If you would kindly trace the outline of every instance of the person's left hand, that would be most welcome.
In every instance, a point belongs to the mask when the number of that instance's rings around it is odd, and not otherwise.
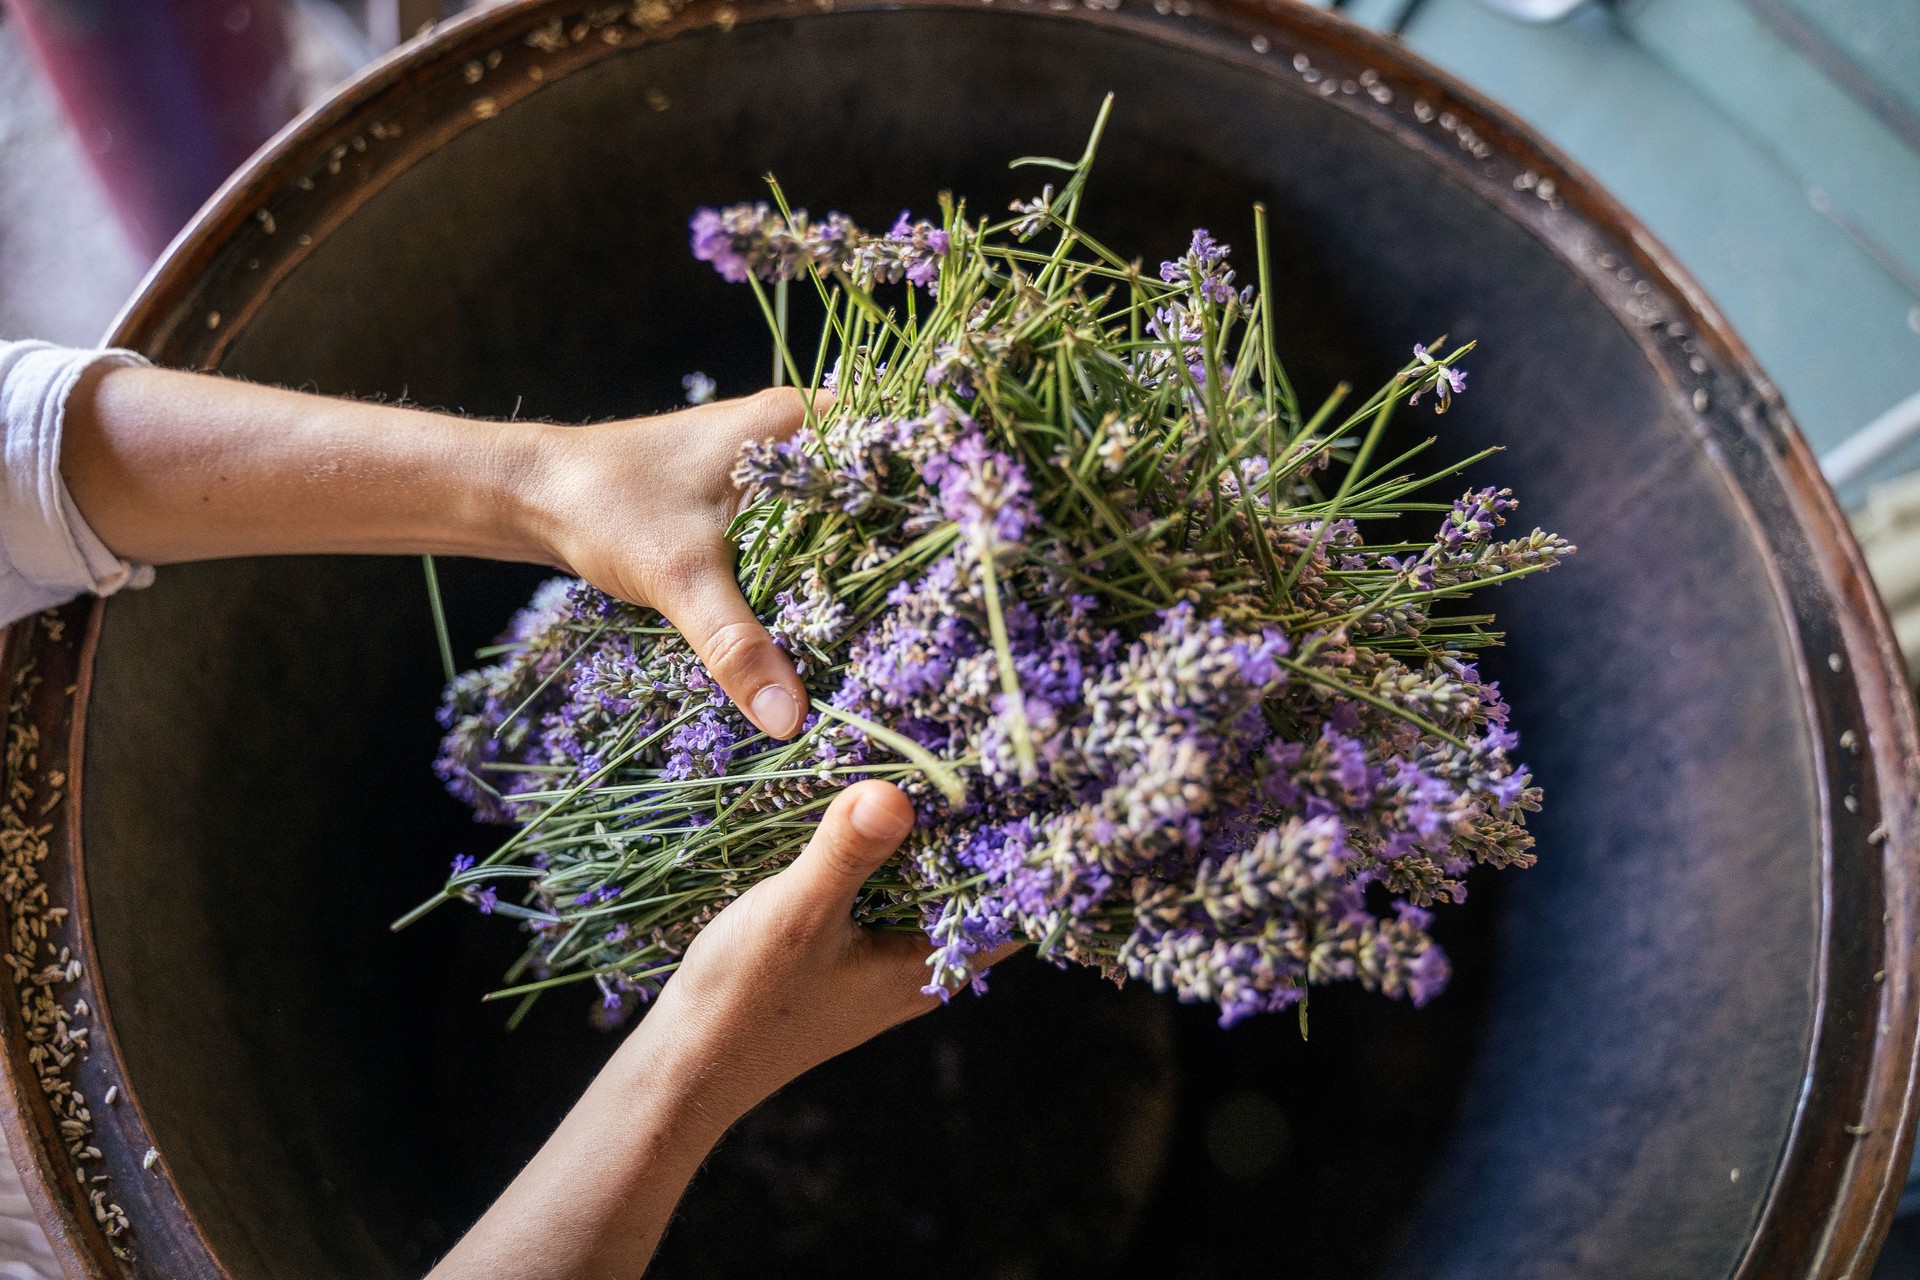
[[[331,399],[218,378],[138,366],[96,366],[74,387],[67,403],[61,469],[72,496],[94,532],[122,559],[157,565],[244,555],[364,553],[470,555],[555,565],[622,599],[657,609],[682,632],[726,694],[757,727],[782,740],[799,732],[807,710],[806,689],[739,592],[726,530],[741,501],[731,476],[744,442],[785,438],[806,421],[803,395],[788,388],[651,417],[582,426],[476,420],[392,405]]]
[[[523,487],[534,535],[546,558],[620,599],[657,609],[682,632],[720,686],[751,722],[778,739],[797,734],[807,711],[807,690],[741,595],[734,575],[735,550],[725,533],[742,500],[731,475],[746,441],[784,439],[802,426],[805,415],[802,393],[787,387],[648,418],[582,426],[544,426]]]

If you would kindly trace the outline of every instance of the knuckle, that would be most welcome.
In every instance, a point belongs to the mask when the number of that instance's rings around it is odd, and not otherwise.
[[[822,861],[837,878],[848,881],[863,881],[874,871],[870,861],[863,857],[859,848],[850,840],[844,837],[828,839],[821,851]]]
[[[805,409],[802,393],[795,387],[775,387],[761,390],[752,398],[756,411],[749,426],[750,433],[757,436],[783,436],[789,434],[798,427],[804,418]]]
[[[855,833],[842,829],[822,833],[819,853],[822,864],[839,883],[857,885],[863,883],[879,870],[887,858]]]
[[[749,663],[763,633],[758,625],[744,620],[734,620],[721,625],[708,636],[704,661],[709,670],[722,679],[741,672]]]
[[[800,389],[790,386],[764,388],[756,393],[755,399],[768,406],[783,411],[798,412],[802,402]]]

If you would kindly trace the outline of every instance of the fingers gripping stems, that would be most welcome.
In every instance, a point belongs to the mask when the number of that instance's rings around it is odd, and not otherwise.
[[[914,811],[905,794],[889,783],[871,779],[849,788],[833,800],[809,844],[791,868],[800,894],[823,912],[845,915],[863,883],[891,857],[914,824]]]
[[[674,599],[662,602],[661,611],[679,627],[711,675],[745,716],[764,732],[778,739],[790,739],[800,731],[806,712],[806,692],[791,663],[753,613],[739,591],[725,550],[717,549],[696,570],[676,577]]]

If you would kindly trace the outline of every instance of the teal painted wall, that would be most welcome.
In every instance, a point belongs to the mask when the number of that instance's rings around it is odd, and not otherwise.
[[[1816,451],[1826,450],[1920,388],[1920,110],[1920,3],[1915,0],[1771,0],[1774,22],[1765,21],[1769,0],[1664,0],[1588,5],[1558,24],[1530,25],[1501,16],[1475,0],[1350,0],[1344,12],[1367,25],[1394,29],[1413,48],[1524,117],[1622,199],[1695,275],[1776,380]],[[1813,35],[1814,53],[1781,32],[1780,11]],[[1882,472],[1920,466],[1918,446]]]

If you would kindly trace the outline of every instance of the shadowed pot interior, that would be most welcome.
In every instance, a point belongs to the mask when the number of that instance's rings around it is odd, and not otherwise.
[[[1077,153],[1103,93],[1120,95],[1085,207],[1088,225],[1127,255],[1172,256],[1196,225],[1250,250],[1252,201],[1272,210],[1282,353],[1307,398],[1383,377],[1417,340],[1476,339],[1470,390],[1444,419],[1411,414],[1449,456],[1506,445],[1477,477],[1514,486],[1526,520],[1571,536],[1581,552],[1555,574],[1495,593],[1512,645],[1493,659],[1546,799],[1536,869],[1484,879],[1441,926],[1460,973],[1452,990],[1423,1012],[1346,991],[1315,995],[1311,1043],[1284,1017],[1219,1032],[1205,1012],[1023,960],[995,974],[995,990],[886,1037],[802,1080],[741,1127],[693,1187],[659,1275],[1666,1277],[1837,1275],[1872,1258],[1904,1113],[1913,1034],[1906,949],[1910,727],[1853,554],[1772,391],[1641,232],[1534,141],[1405,55],[1313,14],[1215,9],[1186,18],[1127,1],[1086,11],[771,5],[590,15],[538,4],[485,15],[394,61],[280,142],[176,247],[119,334],[165,361],[337,394],[396,397],[483,414],[578,420],[669,408],[693,368],[743,394],[769,364],[755,302],[688,258],[684,226],[694,207],[756,197],[771,170],[798,202],[880,224],[950,188],[990,213],[1038,184],[1011,156]],[[282,558],[171,568],[54,637],[17,630],[51,674],[68,653],[81,700],[67,892],[81,905],[100,1037],[77,1082],[126,1094],[101,1116],[97,1171],[132,1223],[115,1262],[62,1158],[39,1174],[75,1265],[94,1274],[371,1277],[419,1274],[509,1179],[611,1048],[571,992],[548,998],[516,1033],[480,997],[519,949],[512,925],[447,908],[399,936],[386,923],[438,886],[450,856],[489,844],[430,774],[439,665],[417,562]],[[444,565],[456,645],[483,645],[541,575],[509,566]],[[51,743],[76,712],[51,683],[34,711]]]

